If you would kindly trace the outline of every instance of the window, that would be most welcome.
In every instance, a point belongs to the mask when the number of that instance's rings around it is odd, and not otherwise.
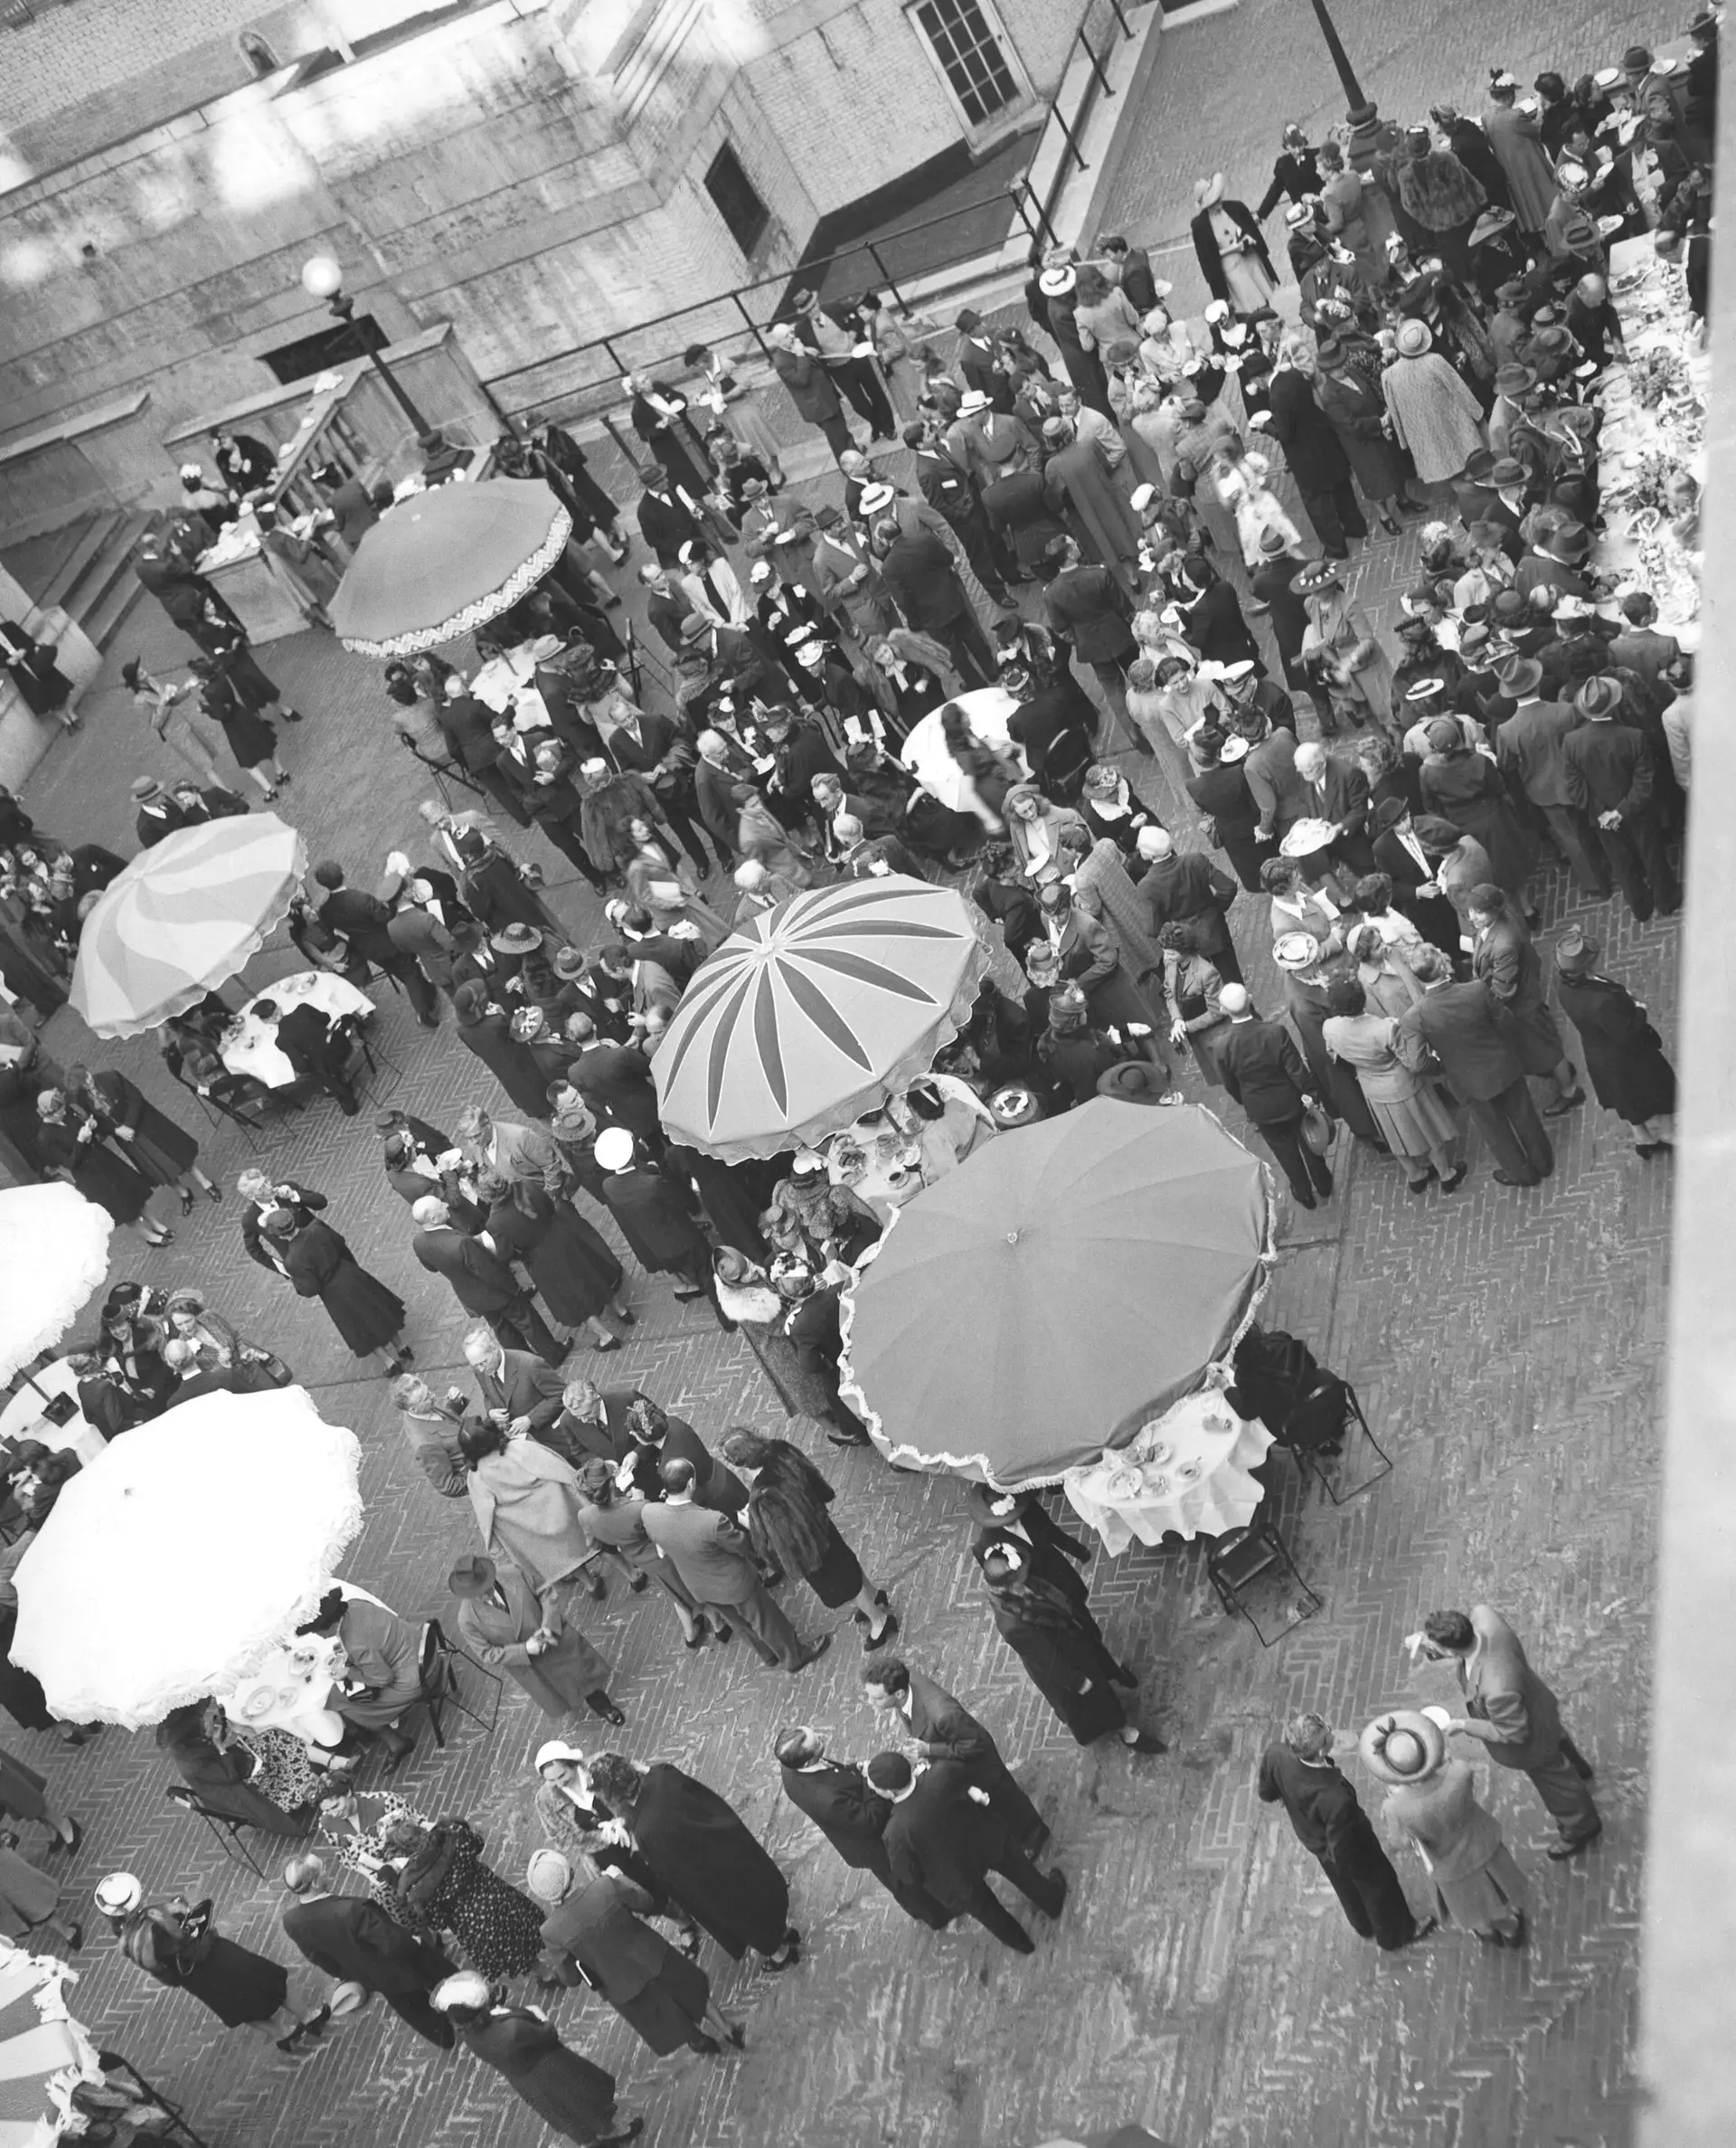
[[[969,125],[980,126],[1019,97],[1019,85],[979,0],[918,0],[912,13]]]
[[[248,31],[241,33],[238,42],[240,51],[256,77],[263,78],[277,71],[281,64],[267,41],[255,32]]]
[[[273,350],[254,354],[278,382],[291,383],[388,345],[389,339],[371,315],[359,313],[347,322],[340,323]]]
[[[763,236],[770,222],[770,214],[731,146],[726,142],[719,150],[704,175],[704,186],[744,257],[750,256]]]

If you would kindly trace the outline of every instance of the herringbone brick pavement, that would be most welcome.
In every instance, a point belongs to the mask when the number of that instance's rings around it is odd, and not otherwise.
[[[627,1753],[672,1758],[726,1791],[791,1873],[808,1960],[774,1981],[705,1958],[750,2035],[743,2059],[652,2061],[605,2007],[568,1997],[555,2010],[563,2034],[613,2069],[657,2141],[702,2148],[999,2148],[1134,2116],[1173,2143],[1240,2148],[1617,2148],[1630,2106],[1668,1167],[1635,1160],[1617,1123],[1590,1108],[1555,1123],[1558,1171],[1534,1193],[1494,1187],[1483,1159],[1459,1197],[1409,1198],[1395,1167],[1339,1150],[1339,1198],[1286,1224],[1268,1312],[1354,1380],[1394,1471],[1343,1509],[1274,1468],[1282,1526],[1326,1608],[1269,1651],[1217,1609],[1196,1545],[1096,1558],[1091,1583],[1113,1643],[1141,1669],[1140,1710],[1172,1743],[1156,1762],[1074,1746],[992,1632],[967,1563],[958,1489],[809,1443],[838,1488],[841,1520],[901,1613],[906,1651],[981,1709],[1053,1823],[1071,1900],[1031,1960],[913,1926],[779,1803],[767,1747],[780,1725],[805,1717],[857,1756],[877,1745],[847,1621],[825,1661],[796,1680],[717,1649],[687,1656],[663,1606],[612,1589],[582,1620],[615,1664]],[[1429,1607],[1478,1598],[1498,1604],[1524,1634],[1598,1767],[1607,1839],[1582,1865],[1548,1866],[1544,1817],[1527,1787],[1479,1770],[1534,1891],[1534,1941],[1524,1956],[1491,1955],[1453,1933],[1394,1961],[1359,1945],[1315,1868],[1251,1795],[1257,1754],[1291,1708],[1318,1707],[1350,1733],[1378,1707],[1433,1690],[1408,1670],[1399,1642]],[[320,2148],[391,2138],[425,2148],[530,2148],[542,2126],[467,2060],[439,2057],[373,2010],[293,2064],[221,2030],[190,2000],[147,1986],[100,1941],[91,1944],[78,2002],[99,2039],[171,2083],[219,2148]],[[380,1379],[359,1375],[321,1313],[241,1256],[232,1204],[197,1206],[164,1255],[118,1240],[115,1272],[202,1284],[243,1329],[283,1349],[329,1417],[362,1438],[367,1522],[345,1569],[410,1614],[439,1607],[451,1557],[475,1542],[467,1505],[438,1501],[401,1446]],[[359,882],[414,831],[422,781],[385,725],[375,669],[309,636],[265,654],[308,721],[283,735],[293,781],[280,809]],[[137,1870],[153,1892],[215,1893],[222,1930],[282,1956],[277,1888],[222,1861],[212,1840],[166,1805],[167,1770],[149,1738],[113,1730],[80,1751],[11,1733],[89,1827],[67,1879],[80,1895],[114,1865]],[[1148,137],[1118,221],[1139,235],[1160,230],[1187,176],[1250,143],[1236,184],[1253,185],[1279,115],[1244,92],[1271,53],[1301,62],[1276,0],[1248,0],[1239,13],[1177,33],[1156,79]],[[441,1286],[408,1259],[408,1214],[382,1185],[373,1129],[322,1102],[265,1136],[260,1159],[324,1189],[359,1256],[404,1295],[421,1369],[456,1376],[462,1321]],[[1398,109],[1469,69],[1467,26],[1516,68],[1523,36],[1543,62],[1578,39],[1590,64],[1646,23],[1631,8],[1580,5],[1524,24],[1493,9],[1341,5],[1342,27],[1361,52],[1375,22],[1392,32],[1369,85]],[[148,603],[89,701],[85,733],[58,744],[27,796],[42,825],[132,850],[126,782],[148,762],[115,668],[137,645],[156,668],[186,651]],[[777,1400],[745,1348],[635,1273],[638,1326],[608,1377],[638,1380],[713,1436],[737,1419],[781,1428]],[[476,1817],[496,1868],[517,1878],[534,1839],[527,1760],[548,1727],[510,1685],[492,1735],[457,1717],[443,1755],[426,1738],[401,1784],[423,1810]],[[381,1092],[448,1129],[467,1099],[499,1102],[446,1025],[430,1036],[380,986]],[[1674,1029],[1675,931],[1578,901],[1555,871],[1536,884],[1548,931],[1583,916],[1667,1037]],[[1359,553],[1352,583],[1371,615],[1387,620],[1417,562],[1415,529]],[[581,941],[596,930],[595,901],[537,837],[512,838],[548,869],[552,906]],[[145,1043],[99,1047],[184,1121],[190,1113]],[[1233,918],[1256,996],[1276,997],[1255,904]],[[229,1127],[202,1130],[207,1165],[228,1183],[256,1152]],[[249,970],[258,983],[299,965],[280,935]],[[797,1586],[786,1598],[805,1632],[834,1624]],[[63,1057],[91,1046],[66,1014],[48,1032]]]

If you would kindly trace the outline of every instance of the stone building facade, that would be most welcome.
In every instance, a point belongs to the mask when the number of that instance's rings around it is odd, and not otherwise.
[[[393,341],[447,320],[485,378],[795,263],[819,219],[962,147],[977,153],[1033,119],[1060,77],[1085,0],[467,0],[419,11],[419,0],[297,0],[261,12],[254,0],[10,0],[0,45],[0,445],[149,391],[103,456],[147,484],[162,478],[161,439],[177,424],[272,386],[271,355],[331,325],[298,284],[301,263],[316,251],[335,255],[358,308]]]

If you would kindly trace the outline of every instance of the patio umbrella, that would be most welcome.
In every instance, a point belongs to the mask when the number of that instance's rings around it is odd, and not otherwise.
[[[1059,1481],[1065,1471],[1133,1436],[1141,1424],[1199,1386],[1208,1366],[1226,1354],[1264,1290],[1271,1209],[1265,1168],[1208,1113],[1193,1106],[1157,1108],[1098,1099],[1059,1118],[1005,1133],[903,1206],[844,1302],[845,1392],[893,1459],[1014,1487]]]
[[[80,2081],[98,2083],[103,2078],[98,2055],[83,2026],[69,2014],[62,1986],[76,1978],[69,1964],[52,1956],[37,1956],[0,1939],[0,2148],[44,2148],[60,2135],[71,2115],[71,2096]]]
[[[663,1123],[676,1140],[731,1161],[774,1156],[840,1130],[924,1073],[967,1017],[989,963],[977,913],[958,892],[897,875],[804,892],[739,927],[694,974],[652,1064]]]
[[[59,1180],[0,1191],[0,1382],[7,1380],[59,1340],[105,1276],[112,1221],[106,1211]]]
[[[571,530],[571,517],[542,480],[494,479],[478,484],[449,484],[411,495],[390,508],[363,536],[329,608],[334,628],[348,649],[368,656],[402,656],[429,649],[488,622],[524,597],[560,560]]]
[[[101,1719],[137,1729],[249,1674],[316,1604],[323,1584],[362,1525],[358,1443],[352,1433],[323,1422],[305,1391],[290,1388],[245,1395],[213,1393],[181,1405],[116,1441],[66,1484],[14,1576],[20,1604],[11,1658],[37,1675],[52,1712],[72,1721]]]
[[[70,995],[73,1008],[98,1036],[132,1036],[159,1026],[241,970],[286,913],[308,866],[305,847],[298,833],[270,813],[250,813],[182,828],[130,861],[84,921]]]

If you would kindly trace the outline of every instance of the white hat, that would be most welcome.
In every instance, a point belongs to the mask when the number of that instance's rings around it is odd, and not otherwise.
[[[986,392],[975,388],[966,391],[960,398],[959,408],[960,415],[970,415],[989,408],[991,401]]]
[[[750,582],[769,581],[772,571],[769,563],[763,560],[755,562],[750,571]]]
[[[567,1858],[557,1850],[544,1845],[533,1853],[527,1864],[526,1883],[529,1892],[537,1901],[552,1906],[560,1903],[571,1890],[573,1881],[572,1869]]]
[[[1203,318],[1209,323],[1228,320],[1231,309],[1226,299],[1213,298],[1203,308]]]
[[[1234,762],[1245,758],[1250,749],[1249,741],[1237,732],[1227,735],[1220,751],[1220,761],[1227,762]]]
[[[1162,300],[1172,295],[1175,288],[1173,281],[1161,279],[1153,279],[1151,287],[1157,299]]]
[[[202,466],[197,462],[189,462],[180,465],[178,474],[183,478],[202,478],[203,475]]]
[[[1146,482],[1135,488],[1130,497],[1129,504],[1136,513],[1142,513],[1156,498],[1156,487],[1153,483]]]
[[[1307,202],[1294,203],[1287,208],[1284,213],[1284,221],[1289,228],[1297,229],[1313,220],[1313,211]]]
[[[582,1765],[587,1764],[586,1755],[580,1749],[565,1741],[552,1740],[544,1744],[535,1754],[533,1765],[539,1774],[544,1765],[554,1760],[571,1760]]]
[[[438,1985],[430,1994],[430,2001],[438,2011],[444,2012],[456,2004],[469,2008],[486,2008],[494,1995],[488,1980],[476,1972],[467,1971],[449,1976]]]
[[[1197,182],[1194,190],[1194,198],[1196,211],[1214,205],[1222,199],[1225,188],[1225,175],[1220,171],[1210,178]]]
[[[1073,291],[1076,282],[1075,271],[1070,267],[1061,266],[1045,270],[1039,279],[1039,289],[1043,296],[1059,297]]]
[[[1287,829],[1279,846],[1280,855],[1288,859],[1311,856],[1329,847],[1335,837],[1335,823],[1321,819],[1305,818],[1295,822]]]
[[[1611,65],[1598,71],[1592,77],[1594,87],[1607,91],[1623,80],[1621,71],[1618,67]]]
[[[594,1145],[593,1154],[599,1167],[608,1171],[620,1170],[631,1165],[634,1154],[634,1140],[630,1131],[623,1127],[609,1127],[599,1135]]]
[[[1245,679],[1253,672],[1254,667],[1251,659],[1240,659],[1224,664],[1222,667],[1219,676],[1226,681],[1234,684]]]
[[[94,1891],[94,1899],[99,1910],[111,1917],[125,1915],[139,1906],[143,1899],[142,1882],[131,1872],[117,1871],[100,1880]]]
[[[353,2014],[365,2007],[371,1995],[366,1986],[352,1980],[341,1982],[333,1990],[327,2001],[333,2018],[341,2018]]]
[[[865,516],[876,515],[892,506],[896,497],[893,487],[881,480],[864,486],[860,501],[860,512]]]

